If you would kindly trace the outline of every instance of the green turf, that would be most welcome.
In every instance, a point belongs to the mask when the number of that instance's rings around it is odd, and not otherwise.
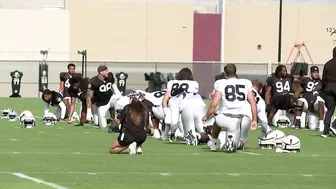
[[[204,145],[195,147],[177,143],[173,144],[157,140],[149,137],[143,146],[144,156],[131,156],[127,154],[117,155],[112,155],[108,153],[110,145],[116,138],[117,134],[110,134],[105,130],[94,129],[90,126],[76,127],[60,122],[54,127],[45,127],[39,119],[35,129],[22,129],[17,122],[13,123],[6,120],[0,120],[0,189],[52,188],[48,186],[14,176],[12,172],[17,172],[68,188],[87,189],[102,189],[106,188],[128,189],[133,188],[160,189],[171,188],[196,189],[211,188],[245,189],[249,188],[268,189],[287,189],[291,188],[295,189],[302,188],[306,189],[329,188],[335,188],[336,180],[335,162],[336,154],[336,138],[320,138],[317,131],[285,129],[285,134],[294,134],[301,139],[302,147],[302,152],[297,154],[279,154],[272,150],[263,150],[257,149],[257,137],[261,131],[250,132],[249,140],[245,152],[251,153],[241,153],[227,154],[223,152],[211,152]],[[0,103],[0,110],[8,107],[20,112],[26,109],[30,110],[37,116],[43,116],[43,102],[39,99],[15,99],[1,98]]]

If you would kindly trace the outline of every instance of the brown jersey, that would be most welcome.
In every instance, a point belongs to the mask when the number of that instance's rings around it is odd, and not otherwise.
[[[112,87],[115,81],[113,74],[110,72],[109,71],[108,78],[104,80],[99,79],[98,76],[95,76],[91,78],[89,83],[89,87],[93,92],[93,96],[95,100],[97,106],[103,106],[107,104],[110,100],[113,94]]]
[[[294,77],[290,75],[288,75],[288,76],[284,78],[280,78],[275,76],[269,77],[266,82],[268,83],[266,84],[272,87],[271,95],[272,99],[273,99],[279,96],[290,93],[291,91],[291,87],[294,80]]]
[[[55,91],[51,91],[52,95],[51,100],[47,101],[46,98],[45,100],[42,94],[42,100],[46,102],[47,103],[52,106],[56,106],[61,102],[63,101],[63,97],[62,94],[59,93]]]
[[[64,96],[65,97],[69,97],[68,90],[68,89],[70,86],[70,84],[69,79],[75,76],[77,77],[81,77],[83,76],[79,73],[76,73],[72,75],[67,72],[61,72],[59,76],[61,82],[62,80],[64,83],[64,90],[60,92],[63,92]]]
[[[308,78],[303,78],[300,84],[300,85],[303,89],[302,97],[306,99],[308,102],[309,103],[313,103],[315,102],[318,95],[322,87],[322,83],[320,79],[314,79],[310,77]]]
[[[71,86],[68,88],[68,90],[70,97],[74,97],[79,99],[83,102],[84,101],[86,101],[87,92],[89,83],[89,78],[82,78],[80,81],[79,88],[75,89]],[[70,78],[70,82],[71,80],[73,78]]]

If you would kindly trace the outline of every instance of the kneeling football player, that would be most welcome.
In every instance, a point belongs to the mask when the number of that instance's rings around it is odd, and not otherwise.
[[[116,154],[121,152],[129,148],[129,154],[142,154],[141,146],[145,141],[147,136],[146,129],[149,125],[149,113],[147,107],[140,101],[133,97],[130,104],[126,105],[118,117],[114,118],[117,124],[121,124],[121,128],[120,133],[116,141],[115,140],[110,149],[110,153]]]
[[[44,114],[48,113],[49,111],[49,107],[50,105],[57,108],[55,114],[57,118],[57,120],[64,119],[65,119],[66,113],[66,107],[63,101],[63,95],[55,91],[50,91],[49,89],[45,89],[42,94],[42,99],[45,103],[45,107]]]

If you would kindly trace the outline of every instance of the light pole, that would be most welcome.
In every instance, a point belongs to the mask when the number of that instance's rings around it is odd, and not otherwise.
[[[278,64],[281,64],[281,55],[282,39],[282,8],[283,2],[284,1],[280,0],[279,11],[279,24],[278,39]]]

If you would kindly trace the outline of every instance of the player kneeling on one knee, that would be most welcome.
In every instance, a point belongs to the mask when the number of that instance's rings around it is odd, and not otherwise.
[[[116,141],[115,140],[110,149],[110,153],[116,154],[121,152],[129,148],[129,154],[142,154],[141,145],[145,142],[147,134],[145,129],[149,126],[149,115],[147,107],[140,101],[132,97],[131,103],[125,106],[119,116],[115,120],[117,124],[121,124],[121,128],[120,133]]]
[[[227,152],[234,152],[239,146],[241,138],[241,125],[244,115],[247,115],[247,112],[252,112],[252,121],[250,126],[251,130],[255,130],[257,127],[257,108],[256,103],[252,89],[252,85],[251,81],[244,79],[238,79],[236,73],[236,66],[233,64],[229,64],[224,67],[224,72],[226,79],[217,80],[214,85],[215,92],[212,99],[207,112],[203,118],[203,122],[207,120],[215,113],[216,108],[220,101],[222,101],[222,106],[219,111],[217,116],[215,116],[215,123],[212,129],[212,137],[208,143],[209,148],[213,151],[217,151],[217,142],[218,136],[221,130],[225,131],[226,137],[225,146]],[[246,108],[249,103],[250,109]]]

